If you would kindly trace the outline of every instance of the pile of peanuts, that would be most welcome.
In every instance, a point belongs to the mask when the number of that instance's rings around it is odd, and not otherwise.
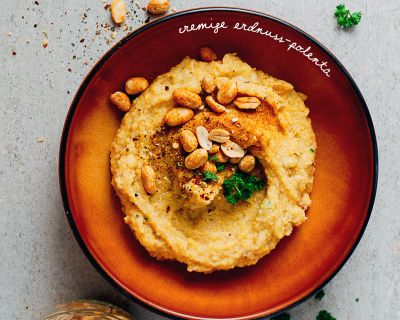
[[[227,130],[220,128],[213,129],[209,132],[204,126],[198,126],[195,133],[189,130],[181,130],[179,137],[180,144],[187,154],[184,161],[186,169],[193,170],[199,169],[203,173],[207,172],[216,173],[217,169],[215,163],[209,160],[209,153],[217,163],[227,163],[238,164],[238,169],[248,174],[255,168],[256,158],[248,153],[238,144],[230,140],[230,134]],[[238,87],[236,82],[226,79],[217,86],[217,81],[222,81],[221,78],[217,79],[210,74],[206,74],[201,82],[202,89],[206,94],[205,103],[214,113],[222,113],[227,111],[226,106],[232,103],[241,110],[255,110],[261,103],[258,97],[238,96]],[[172,96],[176,106],[166,112],[164,121],[168,126],[175,127],[185,124],[195,116],[194,110],[200,110],[204,109],[202,97],[198,94],[186,88],[178,88],[173,91]],[[127,112],[131,107],[131,102],[128,95],[136,95],[146,90],[150,84],[144,77],[132,77],[125,84],[125,92],[118,91],[110,95],[110,100],[120,111]],[[155,170],[150,166],[143,166],[141,173],[142,182],[146,192],[151,194],[157,191]],[[217,54],[209,47],[202,47],[199,51],[200,58],[205,62],[217,61]],[[172,144],[175,149],[179,148],[179,143]]]
[[[232,102],[240,109],[245,110],[255,110],[261,103],[257,97],[240,97],[236,98],[238,91],[237,84],[236,82],[227,80],[220,88],[216,94],[213,94],[217,86],[215,78],[207,73],[201,83],[203,91],[208,94],[205,99],[205,102],[210,109],[216,113],[222,113],[226,111],[226,106]],[[170,126],[179,126],[189,121],[194,115],[193,109],[198,109],[202,107],[203,103],[200,95],[185,88],[178,88],[173,91],[173,99],[178,105],[178,106],[169,110],[165,117],[165,123]]]
[[[196,134],[189,130],[183,129],[179,135],[179,141],[181,146],[187,154],[184,161],[185,167],[190,170],[200,169],[201,173],[210,172],[215,174],[217,171],[217,167],[215,163],[227,163],[228,161],[232,164],[238,164],[238,169],[246,173],[250,173],[255,167],[256,163],[256,159],[253,155],[247,154],[245,150],[236,143],[230,140],[230,135],[228,131],[224,129],[213,129],[209,132],[203,125],[196,128]],[[146,192],[150,194],[157,192],[156,175],[152,166],[146,165],[142,167],[141,176],[143,186]],[[173,143],[173,148],[179,148],[179,144]],[[212,161],[209,160],[209,154],[216,159]]]
[[[194,132],[187,130],[182,130],[179,137],[179,141],[182,147],[188,154],[185,159],[185,167],[190,170],[200,169],[202,173],[207,172],[216,173],[217,169],[215,163],[210,161],[208,155],[214,155],[217,163],[226,163],[229,159],[230,163],[238,164],[238,168],[244,172],[249,173],[254,169],[256,162],[254,155],[245,155],[246,151],[238,144],[230,140],[230,134],[227,130],[218,128],[213,129],[209,132],[205,127],[199,125]],[[255,97],[237,97],[238,89],[236,82],[227,80],[222,84],[217,92],[217,79],[210,74],[206,74],[201,82],[201,87],[206,94],[205,103],[213,112],[218,113],[226,112],[226,106],[233,102],[239,109],[246,110],[255,110],[261,103],[259,99]],[[166,114],[164,122],[168,125],[173,127],[185,124],[194,117],[194,110],[204,108],[202,99],[200,95],[186,88],[179,88],[174,90],[172,95],[177,106],[169,110]],[[202,47],[199,51],[200,58],[207,63],[217,59],[215,52],[209,47]]]
[[[190,170],[200,169],[202,173],[208,172],[215,173],[217,172],[217,168],[214,162],[209,161],[209,154],[214,158],[216,163],[225,163],[229,161],[234,164],[238,164],[238,168],[242,171],[248,173],[254,169],[256,162],[254,155],[245,155],[246,151],[236,143],[230,140],[230,133],[224,129],[213,129],[209,132],[204,126],[198,126],[196,129],[196,134],[189,130],[181,130],[179,137],[179,141],[182,147],[188,154],[185,158],[185,167]]]
[[[238,87],[236,82],[221,78],[217,79],[210,74],[206,74],[201,82],[202,89],[207,95],[205,99],[205,103],[210,109],[216,113],[222,113],[226,111],[226,106],[233,102],[239,109],[246,110],[255,110],[261,103],[257,97],[237,97],[238,93]],[[183,124],[193,118],[194,114],[193,110],[203,108],[203,102],[201,96],[191,90],[184,88],[178,88],[173,91],[173,98],[178,106],[168,111],[165,117],[165,123],[170,126],[178,126]],[[199,50],[199,54],[202,60],[206,62],[210,62],[217,59],[215,52],[209,47],[203,47]],[[219,90],[216,92],[218,80],[220,83]]]

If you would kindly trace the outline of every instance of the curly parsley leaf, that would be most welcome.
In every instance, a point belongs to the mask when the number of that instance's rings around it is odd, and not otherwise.
[[[218,172],[223,171],[225,168],[225,164],[223,163],[218,163],[220,162],[216,163],[216,167]]]
[[[237,172],[223,182],[223,193],[227,201],[235,206],[240,200],[246,200],[250,198],[255,191],[259,191],[265,186],[265,182],[261,179],[251,175],[241,172]]]
[[[352,27],[360,22],[362,14],[361,12],[356,12],[352,13],[348,10],[344,4],[341,4],[336,7],[335,15],[339,26],[345,29],[351,28]]]
[[[208,160],[215,163],[216,165],[217,171],[220,172],[218,171],[223,171],[225,168],[225,164],[223,163],[218,162],[218,156],[216,155],[209,155],[208,158]]]
[[[316,320],[335,320],[337,319],[330,314],[330,313],[325,310],[323,310],[319,312],[316,318]]]
[[[206,182],[214,181],[217,182],[218,180],[218,178],[216,174],[208,171],[207,171],[203,173],[202,180]]]
[[[325,294],[324,290],[319,291],[315,296],[315,299],[319,300],[320,302],[322,299],[325,295]]]
[[[283,313],[277,316],[271,318],[271,320],[290,320],[291,318],[289,314],[285,312],[286,313]]]

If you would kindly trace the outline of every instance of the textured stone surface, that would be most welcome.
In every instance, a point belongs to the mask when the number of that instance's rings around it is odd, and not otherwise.
[[[127,32],[117,29],[116,39],[110,44],[106,39],[111,39],[111,32],[99,26],[100,34],[96,35],[96,23],[112,23],[102,1],[55,0],[21,1],[3,1],[0,13],[0,271],[0,319],[40,319],[54,303],[80,298],[94,298],[108,300],[129,309],[140,319],[160,319],[139,307],[132,305],[103,280],[86,259],[75,241],[65,218],[59,194],[57,170],[59,141],[64,120],[71,100],[81,81],[98,58],[116,41]],[[173,5],[177,10],[208,5],[227,5],[251,8],[266,12],[289,21],[316,37],[336,54],[354,77],[365,97],[373,117],[378,138],[380,154],[380,172],[379,187],[375,207],[369,225],[359,246],[344,268],[325,289],[326,295],[323,301],[309,300],[291,311],[292,319],[313,320],[320,309],[328,309],[339,319],[400,319],[400,170],[398,164],[400,157],[400,110],[398,106],[400,74],[400,5],[397,0],[377,1],[346,1],[347,6],[364,12],[361,24],[352,31],[345,32],[337,28],[332,13],[338,1],[329,0],[323,1],[314,0],[294,1],[197,0],[173,1]],[[129,26],[136,27],[145,22],[146,14],[136,6],[135,1],[127,1],[131,16],[127,19]],[[48,48],[41,46],[46,32],[49,40]],[[43,142],[37,143],[38,137],[43,137]]]

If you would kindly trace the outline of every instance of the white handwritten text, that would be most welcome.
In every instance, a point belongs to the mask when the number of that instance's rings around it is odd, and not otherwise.
[[[183,27],[179,28],[179,33],[183,34],[181,33],[196,31],[207,29],[213,29],[214,34],[219,32],[219,29],[225,29],[229,27],[227,26],[226,26],[224,21],[216,23],[215,24],[211,22],[212,23],[201,23],[196,25],[194,24],[189,25],[191,26],[184,25]]]
[[[331,70],[328,67],[328,62],[317,58],[313,52],[311,52],[311,46],[304,47],[289,39],[283,36],[266,29],[259,27],[260,23],[255,21],[252,25],[248,25],[242,22],[236,22],[232,28],[234,30],[256,33],[269,38],[281,44],[287,44],[287,51],[295,50],[301,54],[314,64],[329,78]],[[197,24],[185,25],[179,28],[179,33],[186,33],[194,31],[206,30],[210,29],[216,34],[221,30],[230,28],[229,27],[224,20],[219,22],[205,22]]]

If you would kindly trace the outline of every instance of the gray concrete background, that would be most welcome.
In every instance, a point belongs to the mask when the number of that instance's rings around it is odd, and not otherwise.
[[[103,8],[105,3],[93,0],[39,0],[37,5],[33,0],[2,1],[0,16],[0,210],[0,319],[39,319],[56,303],[79,298],[94,298],[107,300],[129,309],[139,319],[158,319],[160,318],[131,304],[111,287],[94,269],[84,256],[71,233],[64,214],[59,193],[57,169],[59,141],[65,117],[72,98],[83,78],[95,62],[107,49],[127,32],[118,28],[113,41],[111,31],[99,26],[100,34],[96,36],[96,23],[110,23],[109,13]],[[363,11],[362,23],[353,30],[346,32],[338,29],[332,16],[337,0],[271,1],[193,0],[171,1],[177,10],[208,5],[227,5],[257,9],[287,20],[313,35],[334,52],[352,74],[364,95],[370,109],[379,141],[380,165],[379,187],[374,210],[369,225],[359,246],[345,267],[325,289],[326,295],[322,301],[309,300],[291,311],[292,319],[313,320],[320,309],[327,309],[339,319],[400,319],[400,147],[400,110],[398,106],[400,87],[400,5],[397,0],[377,1],[345,1],[349,8]],[[127,21],[130,27],[135,28],[143,24],[147,16],[133,1],[126,1],[131,14]],[[43,49],[42,42],[48,36],[48,47]]]

